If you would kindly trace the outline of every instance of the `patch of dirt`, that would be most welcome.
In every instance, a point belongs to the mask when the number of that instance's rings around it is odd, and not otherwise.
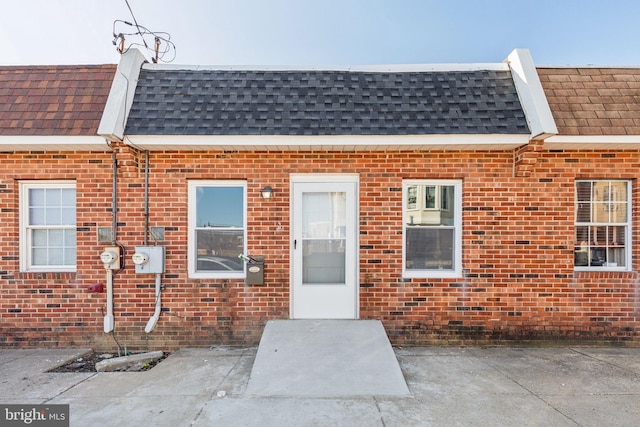
[[[63,365],[46,372],[59,373],[64,373],[71,372],[75,373],[82,372],[97,372],[95,366],[100,361],[119,356],[106,353],[93,352],[70,361]],[[149,362],[142,365],[136,365],[135,369],[130,369],[126,371],[146,371],[151,369],[167,357],[171,353],[164,352],[162,357],[156,361]]]

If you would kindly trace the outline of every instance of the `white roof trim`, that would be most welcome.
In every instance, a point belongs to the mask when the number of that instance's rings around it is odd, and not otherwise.
[[[527,49],[514,49],[504,62],[509,63],[520,101],[525,112],[526,117],[531,133],[531,139],[539,140],[557,134],[558,130],[554,120],[532,58]]]
[[[636,149],[640,148],[640,135],[556,135],[546,139],[544,145],[544,150],[563,149]]]
[[[402,64],[380,65],[333,66],[320,66],[308,67],[300,66],[296,67],[292,66],[264,65],[248,66],[211,66],[160,64],[145,63],[142,67],[147,70],[162,70],[169,71],[173,70],[198,71],[335,71],[358,72],[434,72],[457,71],[478,71],[482,70],[505,71],[509,71],[509,64],[501,63],[439,64]]]
[[[134,100],[134,96],[142,64],[146,60],[143,54],[136,49],[130,49],[121,56],[121,60],[117,68],[98,129],[97,133],[110,141],[121,141],[124,136],[127,118]]]
[[[113,151],[107,143],[103,137],[99,136],[0,136],[0,152],[13,151]]]
[[[548,64],[540,64],[536,65],[536,69],[576,69],[580,68],[593,69],[636,69],[640,68],[640,65],[613,65],[607,64],[603,65],[593,64],[586,64],[582,65],[574,64],[562,64],[558,65]]]
[[[640,142],[640,135],[558,135],[547,138],[544,142],[554,143],[558,142],[575,143],[636,143]]]
[[[418,135],[396,136],[370,135],[360,136],[297,136],[281,135],[237,136],[224,136],[162,135],[158,136],[144,135],[127,135],[125,142],[138,148],[152,151],[199,150],[230,150],[247,151],[252,150],[263,151],[322,150],[361,151],[374,151],[387,150],[391,151],[408,150],[507,150],[516,148],[529,143],[529,135]]]

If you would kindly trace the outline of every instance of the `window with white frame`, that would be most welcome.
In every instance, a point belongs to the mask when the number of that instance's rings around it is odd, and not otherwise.
[[[630,241],[631,225],[631,182],[626,180],[577,180],[576,184],[575,211],[575,223],[574,266],[576,270],[629,270],[631,255]]]
[[[189,209],[188,217],[189,229],[188,253],[189,273],[190,277],[211,278],[244,278],[245,266],[239,256],[246,253],[246,181],[190,181],[188,185]]]
[[[76,187],[74,182],[64,181],[25,181],[20,183],[20,259],[21,271],[32,272],[72,272],[76,270]]]
[[[461,199],[462,191],[462,183],[458,180],[404,180],[403,185],[403,276],[408,277],[460,277],[462,273],[462,203]]]

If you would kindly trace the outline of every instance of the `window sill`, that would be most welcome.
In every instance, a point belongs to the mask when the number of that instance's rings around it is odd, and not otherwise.
[[[242,280],[246,279],[246,275],[244,272],[238,273],[210,273],[194,272],[190,272],[187,278],[194,279],[213,279],[211,280],[220,279],[242,279]]]
[[[574,267],[574,271],[579,272],[629,272],[632,270],[626,267],[603,266],[601,267]]]
[[[463,277],[462,272],[458,271],[448,270],[419,270],[415,271],[403,271],[402,278],[416,278],[420,279],[441,278],[447,278],[462,279]]]

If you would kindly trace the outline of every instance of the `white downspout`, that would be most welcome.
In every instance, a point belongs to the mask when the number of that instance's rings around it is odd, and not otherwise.
[[[148,322],[145,328],[145,332],[148,334],[154,329],[159,319],[161,311],[161,274],[155,274],[155,296],[156,300],[154,313]]]

